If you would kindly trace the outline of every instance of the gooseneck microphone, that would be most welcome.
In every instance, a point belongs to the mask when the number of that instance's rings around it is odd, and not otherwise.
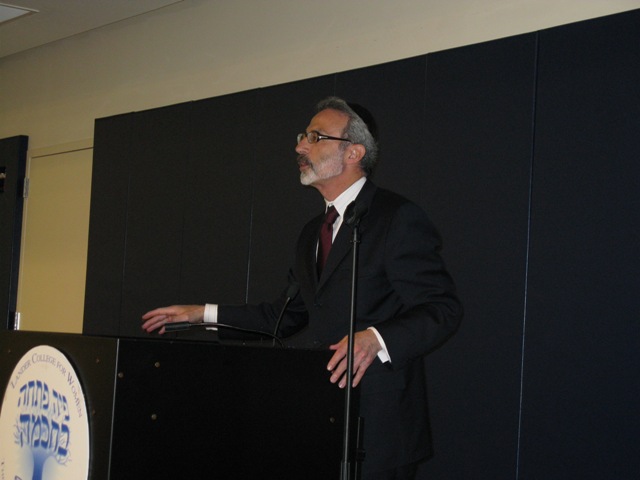
[[[231,330],[244,333],[272,338],[274,347],[277,341],[279,346],[284,347],[282,340],[277,335],[278,329],[286,309],[291,301],[297,296],[300,286],[296,283],[292,283],[288,288],[286,295],[287,295],[284,305],[279,314],[273,334],[266,332],[257,330],[247,329],[241,327],[220,323],[191,323],[187,321],[164,324],[165,332],[174,332],[192,329],[193,328],[211,328]]]
[[[220,330],[230,330],[239,332],[249,334],[272,338],[275,344],[276,340],[280,346],[284,346],[282,340],[268,332],[243,328],[231,325],[219,323],[191,323],[187,321],[179,322],[164,324],[165,332],[175,332],[185,330],[201,328],[207,329],[208,328],[214,328]]]
[[[299,291],[299,283],[293,283],[289,285],[286,295],[286,299],[284,304],[281,310],[275,326],[273,334],[274,338],[274,346],[275,344],[275,339],[278,338],[277,335],[279,328],[281,322],[285,312],[289,304],[297,295]]]

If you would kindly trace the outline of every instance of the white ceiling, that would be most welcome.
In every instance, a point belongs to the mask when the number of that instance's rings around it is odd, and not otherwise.
[[[6,56],[49,43],[164,7],[183,0],[7,0],[0,2],[0,57]],[[10,7],[17,7],[26,10],[28,14],[15,18],[11,18],[16,9]]]

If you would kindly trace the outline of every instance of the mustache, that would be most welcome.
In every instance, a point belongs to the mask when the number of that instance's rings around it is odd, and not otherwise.
[[[297,162],[298,166],[309,166],[312,164],[311,163],[307,156],[302,154],[297,157]]]

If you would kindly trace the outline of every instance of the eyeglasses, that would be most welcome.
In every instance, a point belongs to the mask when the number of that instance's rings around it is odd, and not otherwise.
[[[354,143],[350,140],[345,138],[340,138],[331,136],[323,135],[316,131],[311,131],[307,133],[301,133],[297,135],[297,142],[298,144],[302,142],[302,140],[306,138],[308,143],[314,144],[321,140],[331,140],[346,141],[352,143]]]

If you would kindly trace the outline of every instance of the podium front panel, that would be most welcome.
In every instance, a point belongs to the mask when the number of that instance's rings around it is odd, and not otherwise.
[[[111,478],[201,478],[234,479],[272,478],[297,480],[301,478],[325,480],[339,477],[342,446],[344,391],[329,383],[326,368],[331,352],[210,345],[199,342],[158,342],[121,339],[119,348],[114,419]]]

